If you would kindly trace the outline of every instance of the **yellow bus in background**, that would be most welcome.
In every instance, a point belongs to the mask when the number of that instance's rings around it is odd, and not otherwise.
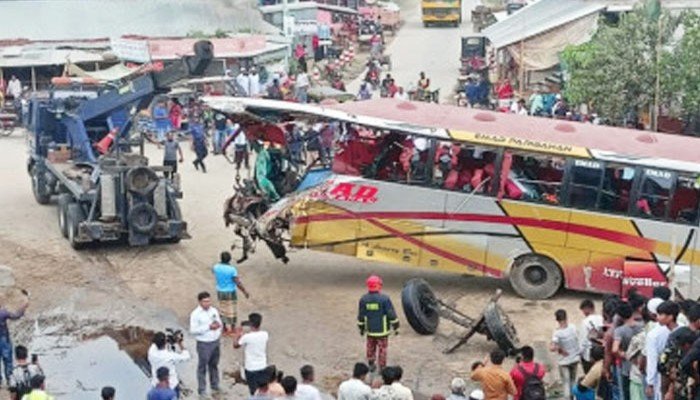
[[[459,26],[462,21],[462,14],[461,12],[462,4],[461,0],[421,0],[422,14],[422,20],[425,27],[431,25],[442,24],[451,25],[455,27]]]

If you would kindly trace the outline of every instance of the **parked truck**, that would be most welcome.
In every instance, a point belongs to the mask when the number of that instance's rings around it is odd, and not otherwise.
[[[213,56],[213,45],[206,40],[194,44],[194,56],[187,56],[157,72],[150,72],[127,81],[103,83],[87,78],[55,78],[49,91],[35,95],[29,103],[29,157],[27,167],[36,201],[40,204],[48,204],[55,198],[58,208],[58,225],[63,235],[74,249],[81,249],[89,243],[126,240],[130,245],[138,246],[156,242],[178,242],[187,236],[187,224],[183,221],[178,202],[182,195],[177,174],[166,178],[157,172],[169,172],[169,168],[150,166],[143,152],[143,136],[131,135],[134,117],[149,106],[156,96],[167,93],[172,85],[184,79],[203,75]]]
[[[450,25],[456,27],[460,25],[462,21],[462,0],[421,0],[422,16],[422,20],[425,27],[436,25]]]

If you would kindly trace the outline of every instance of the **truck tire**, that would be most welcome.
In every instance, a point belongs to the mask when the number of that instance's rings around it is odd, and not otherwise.
[[[154,207],[147,203],[138,203],[129,210],[127,217],[127,221],[131,229],[137,233],[146,234],[150,234],[153,230],[158,220],[158,217]]]
[[[68,224],[67,220],[68,206],[74,201],[71,195],[67,193],[63,193],[58,196],[57,206],[58,222],[59,228],[64,238],[68,238]]]
[[[418,334],[424,335],[435,334],[439,323],[439,315],[436,309],[437,305],[435,297],[428,283],[422,279],[412,279],[407,282],[402,291],[401,297],[404,313],[409,324]]]
[[[129,170],[126,175],[125,182],[127,188],[130,192],[145,196],[149,194],[154,190],[158,183],[159,179],[155,172],[151,168],[140,166],[142,167],[136,167]]]
[[[67,225],[67,238],[72,248],[76,250],[84,249],[87,244],[86,242],[81,242],[77,240],[79,232],[79,226],[81,222],[85,221],[85,215],[82,209],[78,203],[73,202],[67,205],[66,219]]]
[[[530,299],[546,299],[551,297],[561,288],[563,281],[562,271],[556,263],[547,257],[535,254],[529,254],[516,259],[510,273],[510,283],[516,293],[525,298]]]
[[[46,184],[46,180],[44,176],[43,177],[43,172],[39,172],[35,166],[32,171],[31,177],[32,181],[32,190],[36,201],[40,204],[44,205],[49,203],[50,199],[50,191]]]
[[[502,351],[509,355],[514,355],[520,348],[516,329],[506,314],[498,304],[494,302],[490,302],[487,306],[484,312],[484,319],[488,332],[489,339],[494,340]]]

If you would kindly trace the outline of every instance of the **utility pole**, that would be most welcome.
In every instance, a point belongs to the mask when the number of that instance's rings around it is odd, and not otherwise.
[[[661,63],[662,38],[663,20],[661,10],[657,18],[657,39],[655,48],[656,54],[656,71],[654,97],[654,103],[652,113],[651,125],[652,131],[656,132],[658,131],[658,127],[660,108],[660,85],[661,73],[660,69]],[[661,4],[661,0],[659,0],[659,9],[662,10]]]

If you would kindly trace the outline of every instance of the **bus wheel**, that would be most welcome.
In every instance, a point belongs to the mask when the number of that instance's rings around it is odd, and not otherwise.
[[[516,329],[510,320],[508,316],[496,302],[490,302],[484,311],[484,318],[488,331],[488,337],[496,342],[501,350],[505,352],[509,355],[514,355],[520,347]]]
[[[525,298],[530,299],[546,299],[554,295],[562,285],[563,279],[561,270],[557,264],[549,258],[538,255],[528,255],[517,258],[510,272],[510,282],[516,293]]]
[[[438,306],[436,298],[427,282],[421,279],[412,279],[407,282],[402,290],[401,297],[404,313],[409,324],[417,333],[424,335],[434,334],[437,329],[439,322]]]

